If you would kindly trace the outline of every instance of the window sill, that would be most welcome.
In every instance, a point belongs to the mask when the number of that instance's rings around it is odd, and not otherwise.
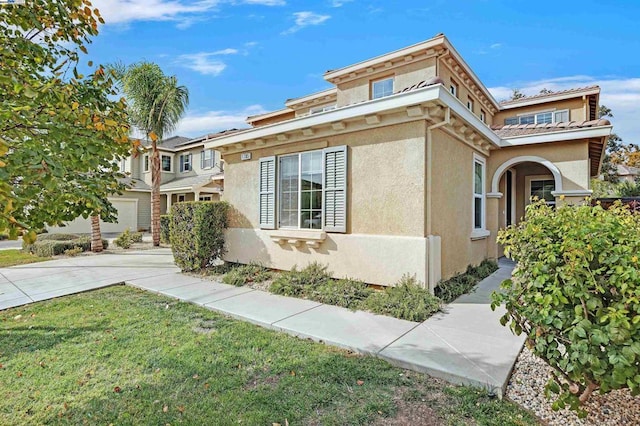
[[[307,246],[311,248],[319,248],[320,244],[325,240],[327,236],[325,232],[320,230],[314,230],[281,229],[269,232],[270,238],[279,245],[283,246],[287,244],[297,247]]]
[[[491,234],[489,230],[481,229],[475,229],[471,234],[470,239],[473,240],[477,240],[484,239],[488,238]]]

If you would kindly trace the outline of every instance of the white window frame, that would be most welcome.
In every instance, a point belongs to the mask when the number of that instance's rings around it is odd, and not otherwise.
[[[149,154],[144,154],[142,158],[142,164],[143,172],[146,173],[150,172],[151,166],[151,160]]]
[[[486,165],[487,163],[486,158],[474,153],[473,155],[471,179],[472,190],[471,209],[471,224],[472,226],[471,239],[479,239],[488,237],[490,233],[486,228]],[[475,193],[475,172],[476,164],[480,164],[482,169],[482,193]],[[475,202],[477,198],[481,199],[481,226],[478,228],[475,227]]]
[[[474,103],[473,99],[469,98],[467,100],[467,109],[469,109],[473,114],[474,108]]]
[[[452,95],[457,98],[458,96],[458,91],[459,85],[452,79],[451,78],[450,84],[450,88],[449,90]]]
[[[480,112],[480,120],[484,123],[486,124],[486,113],[485,111],[481,109]]]
[[[526,190],[525,205],[531,204],[531,183],[534,181],[554,181],[554,191],[558,189],[555,186],[555,179],[553,175],[530,175],[525,177],[525,186]],[[547,202],[548,205],[556,206],[556,202],[554,201],[552,202]]]
[[[165,154],[160,154],[160,166],[161,172],[169,173],[173,173],[173,169],[174,167],[173,162],[174,164],[173,157],[173,156]],[[169,170],[164,170],[163,165],[163,157],[165,157],[169,158]]]
[[[390,76],[386,77],[374,80],[371,80],[370,87],[371,95],[371,99],[379,99],[393,95],[395,88],[395,77],[393,76]],[[376,84],[381,83],[383,83],[388,81],[391,80],[391,92],[387,94],[383,94],[380,96],[375,97],[375,91],[374,89]]]
[[[320,153],[322,156],[322,171],[321,173],[323,185],[323,193],[324,190],[325,164],[323,150],[311,150],[277,156],[276,159],[276,199],[275,208],[277,216],[277,229],[301,230],[316,231],[320,231],[324,230],[325,201],[323,195],[322,208],[322,215],[320,223],[321,227],[319,228],[305,228],[301,227],[302,183],[301,184],[302,170],[302,165],[301,156],[304,154]],[[281,219],[281,203],[280,190],[281,186],[280,175],[280,159],[288,157],[293,157],[298,156],[298,199],[297,226],[282,226],[280,221]]]
[[[180,165],[179,165],[181,173],[185,173],[193,171],[193,161],[192,153],[187,153],[189,154],[180,154],[179,159],[179,161]],[[184,167],[188,165],[189,167],[187,170],[186,167]],[[183,158],[185,159],[187,160],[183,160]]]
[[[541,124],[539,120],[539,116],[543,114],[551,114],[552,119],[551,123],[556,123],[556,114],[561,113],[567,113],[568,120],[570,120],[570,113],[569,109],[555,110],[557,109],[549,109],[545,110],[542,110],[534,112],[525,113],[517,114],[515,117],[518,121],[518,125],[525,124],[520,121],[525,117],[529,117],[533,116],[534,120],[534,123],[525,123],[528,124]],[[513,119],[514,117],[508,117],[505,119]]]
[[[202,150],[200,153],[200,166],[202,170],[213,168],[215,164],[215,154],[213,149],[208,149],[206,150]],[[207,165],[206,162],[207,160],[205,156],[205,153],[210,153],[211,155],[210,161],[210,165]]]
[[[182,193],[183,194],[176,194],[176,202],[185,202],[186,200],[186,194]],[[182,201],[181,199],[182,197]]]
[[[199,195],[198,200],[199,201],[212,201],[212,196],[210,195]]]

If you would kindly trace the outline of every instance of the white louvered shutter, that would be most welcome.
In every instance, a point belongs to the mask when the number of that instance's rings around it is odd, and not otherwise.
[[[260,228],[265,229],[275,229],[275,207],[276,167],[276,156],[261,158],[259,161],[259,211],[259,218]]]
[[[324,183],[323,187],[324,195],[324,230],[328,232],[346,233],[347,211],[347,146],[338,146],[324,149]]]

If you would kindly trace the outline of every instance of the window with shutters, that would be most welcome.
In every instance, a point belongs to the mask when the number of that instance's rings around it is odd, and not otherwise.
[[[180,162],[180,172],[187,172],[192,170],[192,154],[183,154],[182,156],[181,154],[179,158]]]
[[[277,227],[284,229],[320,229],[330,232],[346,232],[346,186],[347,146],[341,146],[312,151],[285,155],[278,157],[260,158],[260,227],[264,229],[275,229],[277,215]]]
[[[214,153],[212,149],[207,149],[209,150],[205,150],[201,151],[201,169],[208,169],[213,167],[214,165]]]

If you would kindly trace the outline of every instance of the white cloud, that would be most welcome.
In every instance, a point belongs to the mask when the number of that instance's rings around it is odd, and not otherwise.
[[[502,47],[502,44],[500,43],[495,43],[490,46],[491,49],[498,49]]]
[[[203,0],[187,2],[183,0],[94,0],[93,5],[98,8],[106,23],[107,24],[123,24],[134,21],[179,21],[183,27],[193,21],[194,16],[213,11],[220,4],[220,0]]]
[[[225,49],[219,50],[211,53],[211,55],[230,55],[237,54],[240,52],[236,49],[232,48],[227,48]]]
[[[179,64],[187,68],[202,74],[216,76],[220,75],[227,65],[222,61],[212,58],[216,53],[200,52],[201,53],[179,55],[178,60]]]
[[[575,75],[528,82],[511,83],[508,85],[489,88],[490,91],[497,100],[503,100],[510,97],[514,88],[518,88],[524,95],[533,95],[539,93],[543,88],[555,91],[588,86],[597,85],[601,87],[600,103],[610,107],[614,116],[610,120],[614,126],[614,131],[628,143],[640,143],[640,123],[637,106],[640,105],[640,77],[621,78],[615,77],[600,78],[584,75]]]
[[[332,0],[331,5],[333,7],[337,7],[335,8],[341,7],[345,4],[354,1],[352,0]]]
[[[295,25],[287,30],[281,33],[282,35],[286,35],[294,33],[308,26],[312,26],[319,25],[330,19],[331,15],[323,15],[319,14],[309,11],[304,11],[300,12],[297,12],[293,14],[295,18]]]
[[[233,111],[217,110],[219,111],[196,112],[186,115],[180,122],[177,127],[175,134],[194,137],[209,133],[212,133],[233,128],[244,128],[248,126],[245,120],[248,116],[261,114],[267,112],[261,105],[251,105],[241,110]]]

